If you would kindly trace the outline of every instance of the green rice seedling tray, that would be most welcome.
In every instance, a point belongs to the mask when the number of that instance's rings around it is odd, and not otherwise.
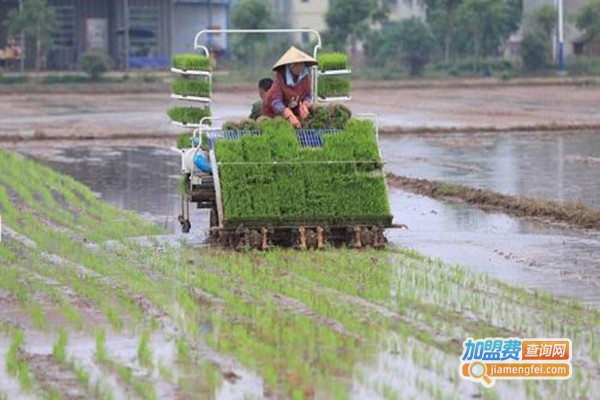
[[[207,117],[211,115],[209,108],[193,107],[173,107],[168,110],[167,113],[171,120],[185,124],[199,124],[202,118]]]
[[[348,69],[348,56],[343,53],[321,53],[317,58],[318,63],[320,72],[321,71],[346,70]]]
[[[337,77],[333,76],[324,76],[319,79],[317,89],[319,98],[347,97],[350,93],[351,85],[350,81],[346,78]]]
[[[177,79],[172,84],[172,93],[183,96],[210,97],[211,91],[210,83],[206,81],[193,79]]]
[[[177,54],[172,57],[172,67],[184,71],[211,71],[212,67],[210,58],[209,57],[197,54]]]
[[[373,124],[369,121],[350,120],[345,130],[324,136],[322,147],[303,147],[295,131],[289,123],[281,118],[261,123],[262,134],[249,134],[237,133],[226,140],[219,140],[215,144],[223,197],[225,227],[241,224],[252,226],[299,224],[336,224],[340,225],[357,224],[387,224],[392,223],[385,178],[381,170],[382,163]]]

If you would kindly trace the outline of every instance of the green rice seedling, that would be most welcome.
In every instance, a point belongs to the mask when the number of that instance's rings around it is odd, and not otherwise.
[[[259,125],[263,131],[263,135],[268,139],[268,145],[271,151],[271,159],[274,161],[289,161],[297,158],[300,147],[293,126],[286,120],[282,118],[275,118],[263,122]]]
[[[102,400],[113,400],[114,398],[110,390],[107,386],[103,384],[99,381],[97,381],[94,386],[93,391],[95,398]]]
[[[203,80],[183,79],[177,79],[172,84],[172,92],[179,95],[188,96],[205,97],[209,97],[211,93],[211,88],[209,82]]]
[[[209,108],[192,107],[173,107],[166,111],[171,120],[183,123],[184,124],[199,124],[202,118],[207,117],[211,115]]]
[[[106,316],[108,320],[111,325],[115,330],[119,331],[123,328],[123,323],[118,311],[113,307],[111,307],[106,310]]]
[[[133,388],[134,392],[143,399],[147,399],[151,400],[158,399],[153,385],[145,380],[136,378],[134,377],[132,369],[114,362],[113,361],[113,366],[117,374],[121,380]]]
[[[215,149],[217,160],[221,163],[240,162],[244,160],[244,150],[243,145],[241,140],[221,140],[216,142]]]
[[[96,346],[95,357],[97,361],[101,364],[106,364],[108,360],[108,354],[106,346],[106,336],[105,331],[101,330],[96,333]]]
[[[143,368],[152,369],[153,367],[153,358],[149,343],[150,341],[150,333],[145,329],[142,333],[138,346],[138,351],[137,353],[138,357],[138,361]]]
[[[45,314],[41,307],[37,304],[31,304],[29,305],[30,313],[31,317],[35,327],[40,330],[45,330],[46,326],[46,319]]]
[[[16,376],[19,381],[21,388],[25,391],[30,391],[33,387],[33,377],[28,367],[26,362],[19,357],[19,353],[22,345],[24,342],[24,335],[22,331],[17,329],[13,331],[12,339],[6,357],[6,368],[8,373],[13,376]]]
[[[343,53],[320,53],[317,58],[318,63],[320,71],[341,70],[348,69],[348,56]]]
[[[330,117],[329,124],[329,128],[341,129],[345,129],[348,123],[352,116],[352,113],[350,109],[342,104],[336,103],[331,103],[327,108]]]
[[[78,381],[82,386],[88,388],[90,385],[90,373],[87,371],[82,367],[72,362],[71,366],[75,373]]]
[[[185,362],[189,360],[189,347],[187,342],[185,338],[181,336],[180,336],[175,339],[176,348],[177,360],[180,362]]]
[[[53,355],[56,360],[61,364],[65,364],[67,359],[66,349],[68,342],[68,334],[65,329],[60,329],[58,337],[53,347]]]
[[[251,119],[245,119],[243,120],[242,120],[237,124],[238,130],[244,131],[248,131],[257,130],[259,125],[258,124],[255,120]]]
[[[53,390],[51,390],[46,393],[46,399],[49,400],[63,400],[63,397],[57,392]]]
[[[322,98],[339,97],[344,97],[349,96],[351,88],[351,84],[349,79],[345,78],[330,76],[319,78],[318,83],[317,91],[318,97]]]
[[[188,133],[183,133],[179,135],[178,134],[176,141],[176,147],[179,149],[184,149],[191,148],[192,146],[192,136]]]
[[[253,221],[258,219],[275,221],[282,219],[299,222],[311,219],[339,217],[344,218],[389,218],[389,208],[384,177],[380,174],[371,176],[356,174],[360,171],[369,171],[381,165],[374,128],[371,122],[351,120],[344,132],[325,136],[323,149],[301,149],[294,130],[288,122],[282,119],[272,119],[259,124],[264,134],[257,136],[247,135],[237,140],[223,140],[217,143],[217,157],[221,163],[220,168],[225,216],[229,222]],[[343,109],[332,108],[323,110],[329,119],[332,112],[341,124],[348,115]],[[304,164],[300,161],[326,161],[327,164]]]
[[[314,105],[311,110],[311,113],[307,121],[305,121],[303,126],[309,129],[319,129],[332,128],[331,123],[329,110],[324,106]]]
[[[183,195],[187,195],[189,193],[190,189],[190,174],[185,174],[180,177],[178,181],[178,189],[179,193]]]
[[[172,56],[172,66],[179,69],[187,71],[187,70],[191,70],[210,71],[212,67],[211,61],[209,57],[204,56],[196,54],[178,54]]]
[[[158,368],[160,377],[166,381],[173,381],[174,378],[173,373],[169,367],[165,365],[160,361],[158,363]]]
[[[6,357],[6,366],[8,373],[15,376],[18,369],[18,352],[20,348],[24,341],[24,336],[22,330],[15,330],[12,335],[12,339]]]

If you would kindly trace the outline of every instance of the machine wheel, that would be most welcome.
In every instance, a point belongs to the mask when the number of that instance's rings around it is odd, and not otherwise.
[[[182,233],[189,233],[191,229],[191,223],[188,219],[181,221],[181,225]]]
[[[210,228],[216,227],[218,225],[217,218],[217,212],[215,208],[213,207],[210,212],[210,220],[209,224]]]

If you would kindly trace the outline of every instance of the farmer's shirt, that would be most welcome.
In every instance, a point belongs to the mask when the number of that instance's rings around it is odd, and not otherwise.
[[[262,115],[273,117],[283,114],[285,108],[290,108],[294,113],[298,113],[297,107],[302,101],[313,102],[312,86],[310,78],[308,68],[305,66],[295,81],[288,65],[284,68],[280,68],[276,73],[273,85],[267,94],[267,98],[263,105],[263,110]]]
[[[263,100],[258,100],[260,101],[257,101],[253,104],[249,118],[255,120],[259,118],[262,114],[263,104]]]

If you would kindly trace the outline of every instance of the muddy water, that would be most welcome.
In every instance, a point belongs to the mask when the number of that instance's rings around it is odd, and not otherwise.
[[[471,134],[384,136],[380,138],[381,146],[387,169],[399,175],[439,180],[487,189],[507,194],[545,198],[562,202],[576,202],[600,209],[600,132],[572,132],[568,133],[510,133],[475,135]]]
[[[182,205],[178,187],[180,176],[180,156],[167,147],[146,146],[134,147],[130,145],[124,146],[109,146],[91,147],[79,144],[73,145],[67,145],[41,149],[37,146],[15,149],[20,152],[31,156],[51,166],[56,170],[70,175],[91,188],[103,200],[118,207],[134,211],[166,228],[173,234],[180,232],[177,216],[181,214]],[[191,207],[192,233],[186,237],[192,242],[203,241],[208,223],[208,214],[206,210],[198,210]]]
[[[438,257],[449,263],[454,263],[487,273],[510,284],[549,291],[555,295],[578,298],[588,304],[600,305],[600,237],[586,235],[572,231],[555,229],[535,222],[518,220],[503,214],[487,213],[470,207],[445,204],[429,198],[392,189],[391,196],[395,221],[407,224],[410,228],[405,231],[390,231],[387,236],[394,244],[411,248],[432,257]]]
[[[600,304],[600,238],[538,225],[499,214],[491,214],[466,206],[447,205],[428,198],[391,190],[392,209],[396,222],[408,224],[410,230],[392,231],[387,235],[395,245],[413,248],[425,254],[490,274],[511,284],[548,290],[560,296],[575,296],[590,304]],[[42,160],[58,170],[69,174],[88,185],[109,203],[138,212],[163,225],[176,237],[181,236],[176,218],[180,211],[181,205],[177,187],[179,176],[179,155],[166,149],[155,147],[101,147],[71,146],[40,150],[33,147],[17,149]],[[397,173],[410,173],[406,170],[396,170],[399,157],[410,157],[403,149],[419,149],[424,152],[429,147],[430,159],[443,160],[441,149],[434,158],[436,145],[410,137],[404,137],[382,146],[390,169]],[[208,217],[206,210],[192,210],[192,232],[187,238],[193,243],[201,243],[206,236]],[[426,172],[441,174],[445,170],[434,164],[419,161],[407,169],[420,172],[418,165]],[[390,156],[390,149],[403,148],[402,155]],[[479,173],[483,183],[488,175]],[[439,180],[440,175],[430,176]],[[471,179],[478,175],[474,171]],[[466,183],[473,183],[464,177]]]

